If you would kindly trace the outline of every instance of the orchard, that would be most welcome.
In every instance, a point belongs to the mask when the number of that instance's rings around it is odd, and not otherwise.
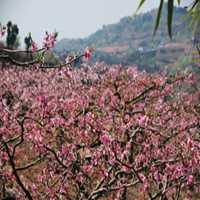
[[[164,75],[151,75],[137,71],[135,67],[109,66],[99,63],[91,67],[85,64],[79,69],[64,68],[45,71],[33,68],[23,70],[18,68],[0,71],[0,94],[1,98],[0,107],[0,181],[2,199],[9,195],[16,199],[64,199],[68,200],[81,199],[85,200],[104,199],[153,199],[199,199],[200,185],[200,147],[199,126],[200,113],[199,100],[200,92],[198,88],[190,90],[195,87],[195,75],[190,74],[184,75],[178,74],[172,77]]]
[[[0,199],[29,200],[119,200],[157,200],[200,199],[200,91],[196,81],[197,75],[190,73],[178,73],[172,76],[168,76],[164,73],[158,74],[148,74],[137,70],[135,66],[122,66],[118,65],[108,66],[104,63],[88,64],[82,64],[80,68],[71,68],[70,64],[80,58],[90,59],[92,55],[92,49],[86,48],[84,52],[69,62],[49,69],[37,62],[32,62],[33,66],[26,64],[28,68],[19,68],[14,65],[0,71]],[[38,49],[30,34],[25,39],[27,52],[36,53],[43,51],[47,51],[53,47],[56,41],[57,33],[46,33],[42,48]],[[2,55],[10,57],[8,53],[18,51],[10,48],[1,50]],[[7,27],[1,27],[0,36],[5,36]]]

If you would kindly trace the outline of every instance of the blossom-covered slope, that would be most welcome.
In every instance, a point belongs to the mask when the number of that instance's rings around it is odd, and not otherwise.
[[[76,199],[90,200],[99,199],[139,199],[199,199],[200,185],[200,147],[199,126],[200,114],[199,99],[200,93],[199,89],[189,90],[185,89],[195,87],[195,77],[191,74],[168,77],[164,75],[150,75],[139,72],[134,67],[108,66],[101,64],[97,64],[91,67],[86,65],[74,70],[68,68],[61,70],[40,70],[33,68],[25,70],[12,68],[0,71],[0,196],[0,200],[9,195],[21,200],[26,199],[54,200],[59,199],[67,200]]]

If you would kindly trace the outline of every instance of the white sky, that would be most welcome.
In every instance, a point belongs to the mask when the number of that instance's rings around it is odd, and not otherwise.
[[[43,37],[46,30],[50,31],[54,31],[56,29],[59,33],[59,39],[64,38],[82,38],[88,36],[92,33],[99,29],[104,25],[118,22],[121,18],[125,16],[132,15],[136,9],[140,0],[0,0],[0,23],[6,24],[10,20],[18,25],[20,31],[20,35],[22,38],[22,43],[24,37],[28,32],[32,32],[33,37],[37,43],[41,43]],[[141,10],[143,12],[151,9],[157,7],[160,0],[147,0],[144,6]],[[193,0],[184,0],[186,5]]]

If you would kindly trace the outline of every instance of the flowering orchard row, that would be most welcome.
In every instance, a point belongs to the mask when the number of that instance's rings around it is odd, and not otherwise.
[[[62,199],[70,200],[79,199],[85,200],[110,199],[118,200],[147,199],[199,199],[200,189],[200,112],[199,99],[200,93],[199,89],[195,89],[195,76],[191,75],[168,77],[164,75],[150,75],[139,72],[133,67],[123,68],[119,66],[106,66],[102,64],[97,64],[91,67],[86,65],[79,69],[72,70],[68,68],[61,70],[56,69],[48,71],[32,70],[8,69],[0,72],[0,181],[1,199],[7,195],[13,196],[17,199],[51,200]]]

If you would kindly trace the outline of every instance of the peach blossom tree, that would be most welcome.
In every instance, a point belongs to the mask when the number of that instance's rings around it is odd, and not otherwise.
[[[151,75],[137,71],[134,67],[110,66],[99,63],[91,67],[86,64],[80,69],[62,68],[61,70],[55,69],[43,72],[39,69],[10,69],[0,72],[0,183],[2,199],[13,194],[15,199],[50,199],[83,200],[112,199],[116,200],[147,199],[200,199],[200,108],[199,103],[200,89],[196,88],[195,75],[190,74],[184,75],[179,74],[169,77],[164,74]]]

